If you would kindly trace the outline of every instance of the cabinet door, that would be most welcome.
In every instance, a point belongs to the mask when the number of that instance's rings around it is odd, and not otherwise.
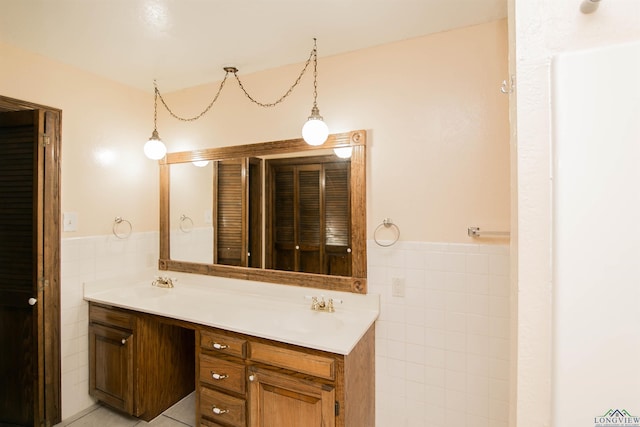
[[[112,406],[133,415],[134,406],[133,397],[133,388],[134,338],[131,331],[125,331],[91,323],[89,330],[90,349],[90,368],[89,389],[90,395]]]
[[[330,386],[259,368],[253,367],[250,370],[249,394],[250,404],[250,427],[335,427],[335,389]]]

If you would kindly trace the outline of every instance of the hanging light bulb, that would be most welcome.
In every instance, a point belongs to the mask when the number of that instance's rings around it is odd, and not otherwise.
[[[337,157],[345,159],[350,158],[352,155],[352,151],[353,151],[351,146],[347,146],[349,147],[344,147],[334,148],[334,152]]]
[[[302,132],[303,139],[309,144],[315,146],[322,145],[327,139],[329,132],[327,125],[323,122],[323,117],[319,115],[319,110],[317,106],[317,52],[316,39],[314,38],[313,58],[314,64],[314,100],[311,114],[308,118],[307,122],[303,125]]]
[[[167,150],[165,145],[161,140],[157,131],[157,105],[158,89],[155,85],[154,102],[154,129],[151,136],[144,146],[144,153],[149,159],[156,160],[162,159],[165,155]]]

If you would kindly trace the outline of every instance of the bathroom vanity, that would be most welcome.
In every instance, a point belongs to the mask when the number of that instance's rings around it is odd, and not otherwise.
[[[252,426],[371,426],[375,425],[374,364],[374,324],[379,308],[378,296],[338,292],[178,273],[175,288],[165,289],[151,286],[151,280],[126,283],[109,281],[85,284],[85,299],[90,302],[90,394],[104,403],[147,421],[151,420],[190,392],[196,390],[196,418],[200,426],[239,427]],[[312,310],[312,296],[335,300],[335,313]]]

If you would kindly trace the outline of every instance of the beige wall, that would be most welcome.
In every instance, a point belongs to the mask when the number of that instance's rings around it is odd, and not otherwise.
[[[400,42],[319,60],[319,108],[332,133],[365,128],[368,132],[368,236],[388,216],[400,227],[403,241],[468,242],[467,226],[478,226],[488,229],[509,230],[509,161],[508,98],[499,92],[500,84],[507,74],[507,44],[506,21],[500,21]],[[158,129],[170,151],[239,144],[298,137],[312,105],[312,78],[307,74],[292,96],[279,106],[268,110],[254,105],[243,95],[232,77],[227,81],[220,100],[207,115],[196,123],[183,123],[172,118],[164,111],[159,113]],[[302,67],[297,64],[245,76],[239,73],[248,91],[264,102],[274,101],[286,90]],[[198,114],[214,96],[219,83],[168,94],[166,98],[175,113],[186,116]]]
[[[506,21],[505,20],[319,59],[319,109],[333,132],[364,128],[369,131],[368,172],[368,235],[387,216],[400,226],[403,240],[420,241],[467,242],[467,226],[506,230],[509,226],[509,162],[507,98],[498,91],[501,81],[506,77],[507,55]],[[62,210],[79,213],[79,231],[62,237],[109,234],[115,215],[131,219],[136,231],[157,230],[157,166],[142,155],[142,145],[152,131],[152,95],[124,86],[1,44],[0,94],[63,109],[63,181]],[[290,98],[276,108],[266,109],[253,105],[243,96],[234,80],[230,78],[218,103],[198,122],[186,123],[170,118],[160,105],[158,129],[170,152],[199,147],[221,146],[298,137],[312,104],[312,81],[309,74]],[[243,76],[247,89],[260,99],[272,101],[286,90],[302,66],[298,64]],[[167,98],[177,114],[190,115],[199,113],[213,97],[218,83],[168,94]],[[222,77],[222,69],[211,77]],[[112,160],[100,160],[99,153]]]
[[[78,212],[78,232],[64,233],[63,237],[110,234],[115,216],[121,216],[131,221],[135,231],[158,230],[158,174],[156,164],[143,157],[142,146],[152,131],[153,116],[151,95],[24,51],[0,43],[0,94],[61,109],[62,113],[62,212]]]

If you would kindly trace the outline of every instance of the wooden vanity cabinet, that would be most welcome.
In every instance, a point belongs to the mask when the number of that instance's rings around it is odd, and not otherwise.
[[[97,304],[89,303],[89,391],[90,395],[110,406],[147,421],[156,417],[169,407],[194,390],[194,345],[195,339],[193,330],[168,323],[157,317]]]
[[[345,356],[211,328],[200,329],[197,339],[198,355],[197,417],[201,426],[214,427],[330,427],[375,426],[374,365],[374,326],[372,326],[349,355]]]
[[[373,427],[375,423],[375,373],[374,324],[363,336],[348,355],[344,355],[307,348],[229,331],[94,303],[89,304],[90,368],[90,395],[115,408],[147,421],[151,420],[195,389],[196,393],[196,419],[201,427]]]
[[[133,329],[122,329],[109,327],[92,323],[89,327],[90,360],[89,392],[91,396],[113,407],[134,415],[138,415],[134,412],[133,391],[134,370],[133,366],[134,356],[134,340]]]

